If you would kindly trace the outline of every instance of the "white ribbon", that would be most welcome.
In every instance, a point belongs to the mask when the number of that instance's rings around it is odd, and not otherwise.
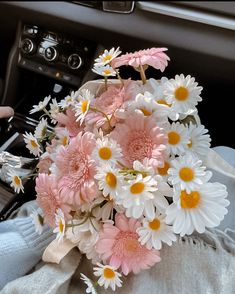
[[[207,167],[219,172],[222,174],[232,178],[235,179],[235,168],[232,166],[217,153],[214,150],[210,149],[204,161],[204,163]]]
[[[67,239],[64,239],[63,242],[57,242],[59,241],[55,239],[48,245],[43,254],[42,259],[44,262],[48,262],[55,263],[59,264],[60,262],[63,258],[65,256],[69,253],[70,250],[77,246],[76,244]]]

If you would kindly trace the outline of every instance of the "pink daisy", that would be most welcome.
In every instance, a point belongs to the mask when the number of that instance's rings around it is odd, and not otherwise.
[[[149,164],[155,167],[163,165],[164,160],[167,141],[167,137],[163,129],[157,126],[155,121],[150,117],[146,117],[135,112],[122,123],[117,124],[115,130],[111,133],[111,137],[120,145],[123,152],[123,163],[129,167],[132,167],[133,162],[137,160],[141,162],[146,158],[149,160]]]
[[[75,116],[75,111],[70,108],[69,107],[66,111],[66,113],[62,113],[62,112],[57,114],[56,117],[55,117],[59,124],[60,125],[65,127],[69,131],[69,135],[72,137],[75,137],[79,132],[83,130],[83,129],[80,125],[80,123],[75,120],[77,119]]]
[[[118,109],[122,108],[123,104],[130,99],[134,99],[138,92],[136,92],[136,85],[134,81],[129,80],[124,81],[124,87],[120,84],[112,84],[107,87],[109,88],[94,100],[94,104],[92,106],[103,112],[111,118],[112,125],[115,125],[116,121],[115,117],[113,115]],[[101,127],[101,125],[103,129],[103,124],[105,124],[106,120],[102,114],[98,112],[97,113],[91,112],[87,114],[86,121],[87,124],[92,124],[96,123],[96,127]]]
[[[109,223],[105,223],[101,232],[100,233],[98,242],[96,244],[96,250],[101,256],[104,262],[108,262],[112,266],[116,268],[120,267],[124,275],[126,275],[130,272],[136,274],[145,269],[149,268],[161,260],[159,251],[155,250],[149,250],[144,246],[141,245],[138,240],[139,237],[135,230],[141,226],[140,222],[132,218],[128,219],[124,214],[117,214],[115,218],[115,226]]]
[[[35,189],[37,193],[37,199],[36,199],[39,205],[42,209],[44,213],[45,221],[49,226],[54,227],[55,225],[55,214],[58,208],[60,208],[63,212],[67,220],[69,217],[70,208],[68,205],[64,204],[59,195],[56,176],[52,175],[48,175],[43,173],[40,173],[36,179],[36,185]]]
[[[129,65],[133,67],[137,68],[141,65],[149,65],[157,69],[161,70],[161,72],[163,72],[168,64],[169,58],[164,52],[168,49],[166,48],[152,48],[150,49],[142,50],[132,53],[128,53],[116,58],[112,61],[112,67],[116,68],[121,66],[124,65]]]
[[[97,109],[101,110],[107,114],[112,114],[116,111],[115,110],[121,107],[124,101],[125,93],[125,89],[124,87],[120,87],[120,85],[110,85],[107,90],[108,91],[103,92],[100,96],[95,99],[94,105]]]
[[[61,146],[56,157],[55,162],[57,168],[58,168],[60,176],[58,185],[61,196],[65,202],[75,206],[75,208],[83,203],[92,201],[97,195],[98,190],[96,185],[94,179],[96,165],[94,160],[92,160],[90,156],[95,147],[95,143],[94,134],[87,132],[83,134],[80,132],[76,137],[72,138],[68,146]]]

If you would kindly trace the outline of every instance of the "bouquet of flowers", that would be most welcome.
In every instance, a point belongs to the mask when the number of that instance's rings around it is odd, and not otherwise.
[[[201,100],[201,88],[192,76],[180,74],[170,79],[163,77],[159,80],[146,78],[146,71],[149,66],[163,72],[169,61],[165,48],[152,48],[122,55],[119,48],[103,51],[95,61],[93,71],[104,78],[85,83],[78,91],[72,93],[59,102],[49,96],[32,108],[31,113],[40,111],[44,113],[34,133],[26,133],[24,139],[29,150],[38,159],[36,184],[37,201],[43,212],[42,216],[36,212],[34,217],[39,234],[44,223],[52,227],[60,247],[67,240],[77,247],[94,265],[94,278],[89,278],[82,274],[82,278],[87,285],[87,293],[97,293],[97,285],[115,289],[122,286],[122,276],[148,269],[160,261],[160,251],[164,243],[170,246],[177,240],[177,236],[189,235],[196,231],[202,234],[208,228],[218,226],[227,212],[228,201],[226,187],[220,183],[209,182],[213,173],[205,167],[205,160],[210,149],[210,137],[207,130],[200,122],[196,106]],[[131,66],[140,73],[141,80],[121,79],[120,66]],[[18,191],[23,189],[21,177],[12,174],[12,186]],[[48,122],[54,125],[54,131],[49,131]]]

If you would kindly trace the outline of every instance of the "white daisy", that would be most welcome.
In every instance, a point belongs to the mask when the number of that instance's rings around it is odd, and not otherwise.
[[[35,137],[36,138],[41,140],[42,139],[46,136],[48,124],[47,123],[47,119],[43,118],[42,118],[35,129],[34,135]]]
[[[58,141],[59,144],[64,146],[68,145],[70,139],[69,132],[67,129],[68,128],[57,128],[56,135],[59,140]]]
[[[108,64],[115,58],[119,55],[121,54],[120,48],[118,47],[117,49],[113,48],[109,50],[105,49],[104,53],[101,55],[96,59],[95,60],[95,66],[106,66],[104,65]]]
[[[187,145],[187,151],[191,152],[201,157],[202,157],[206,156],[210,148],[210,144],[211,140],[210,136],[208,133],[207,135],[208,131],[203,125],[196,125],[190,122],[188,129],[189,138],[189,142]]]
[[[116,76],[116,72],[110,65],[106,65],[104,66],[93,66],[95,67],[91,70],[94,72],[99,75],[104,76],[102,77]]]
[[[107,265],[103,265],[99,263],[97,263],[97,267],[94,267],[94,275],[98,277],[100,277],[98,281],[98,284],[106,289],[109,287],[114,291],[116,290],[116,287],[120,287],[122,286],[122,282],[120,278],[122,275],[116,271],[116,270],[113,266]]]
[[[24,186],[23,188],[21,177],[20,179],[19,174],[18,176],[12,168],[7,174],[10,178],[11,182],[10,186],[13,188],[16,193],[20,193],[20,191],[24,192]]]
[[[47,105],[51,98],[50,94],[49,96],[45,97],[43,101],[40,101],[38,105],[33,105],[33,109],[29,111],[31,112],[28,113],[32,114],[40,111],[44,109]]]
[[[166,222],[169,224],[173,224],[173,229],[176,234],[180,234],[182,237],[186,234],[191,234],[195,230],[200,233],[205,232],[205,227],[209,227],[209,228],[218,226],[223,219],[227,212],[226,208],[229,204],[229,202],[226,198],[228,193],[225,186],[219,183],[205,183],[189,193],[184,190],[180,191],[178,195],[175,199],[173,203],[167,208],[166,213]]]
[[[120,145],[114,140],[110,138],[104,137],[102,138],[98,138],[96,141],[96,147],[93,152],[92,155],[93,158],[102,164],[105,163],[114,164],[118,163],[116,162],[121,159],[122,155],[122,151]]]
[[[135,179],[130,181],[125,185],[123,185],[123,192],[118,194],[118,204],[123,205],[124,208],[126,208],[126,217],[140,218],[144,213],[149,218],[153,217],[155,208],[153,201],[155,197],[154,193],[157,189],[157,183],[154,178],[150,176],[144,177],[139,173]]]
[[[160,166],[156,169],[156,173],[160,175],[165,181],[167,181],[169,176],[168,173],[168,171],[171,166],[171,160],[173,160],[174,156],[172,159],[172,157],[168,159],[165,159],[165,160],[162,166]]]
[[[162,248],[162,242],[167,244],[171,246],[173,241],[176,241],[176,235],[174,234],[172,226],[167,225],[165,222],[165,215],[164,215],[157,213],[154,219],[149,220],[145,218],[143,220],[143,226],[138,228],[136,232],[137,232],[140,237],[138,241],[142,244],[140,245],[144,245],[150,250],[153,248],[159,250]]]
[[[79,93],[78,100],[79,102],[75,104],[75,116],[77,117],[77,121],[80,121],[80,124],[82,124],[85,118],[85,117],[89,110],[90,106],[90,104],[94,98],[94,95],[87,89],[82,89],[80,95]]]
[[[135,171],[139,171],[143,173],[145,176],[149,175],[153,176],[155,173],[154,168],[149,164],[149,160],[150,159],[146,158],[142,161],[144,162],[141,162],[137,160],[136,159],[133,163],[133,168]]]
[[[176,74],[175,79],[170,80],[164,84],[165,90],[164,94],[166,95],[166,100],[168,104],[171,104],[173,109],[177,112],[181,114],[189,115],[194,113],[196,110],[195,106],[203,99],[200,96],[201,92],[203,88],[202,87],[198,87],[198,83],[195,82],[195,78],[194,78],[189,75],[185,77],[182,73],[180,76]]]
[[[145,116],[151,116],[156,122],[159,126],[163,125],[167,120],[168,122],[166,114],[165,107],[162,107],[162,105],[156,103],[152,94],[148,92],[144,92],[144,94],[139,93],[136,97],[134,101],[130,102],[127,110],[139,112]]]
[[[173,197],[173,189],[169,185],[163,178],[163,177],[159,175],[155,175],[154,178],[157,184],[157,188],[155,192],[153,193],[154,195],[154,199],[153,201],[154,205],[159,212],[164,213],[166,208],[168,207],[168,202],[165,197]],[[151,219],[155,218],[154,217],[154,211],[151,211],[151,215],[150,212],[148,218]]]
[[[164,85],[168,80],[168,78],[164,77],[163,77],[159,80],[155,80],[157,79],[150,78],[149,81],[150,84],[152,89],[151,92],[153,96],[155,101],[160,101],[160,105],[161,103],[161,99],[163,102],[162,104],[167,104],[165,100],[165,96],[164,91],[165,90]]]
[[[189,143],[189,139],[188,130],[184,125],[178,122],[175,123],[172,123],[168,128],[167,132],[168,140],[167,148],[169,152],[170,153],[174,155],[180,155],[186,152],[187,144]]]
[[[166,100],[165,89],[166,88],[165,86],[168,81],[169,80],[165,77],[162,77],[160,81],[154,80],[156,79],[151,79],[149,80],[151,85],[153,89],[153,93],[154,99],[156,102],[162,106],[162,112],[164,112],[167,117],[173,121],[178,121],[176,120],[181,119],[185,118],[185,114],[184,116],[177,111],[178,110],[173,107],[172,108],[172,104],[167,102]]]
[[[188,193],[197,189],[199,185],[201,185],[206,182],[210,179],[212,175],[212,171],[206,171],[206,167],[202,165],[202,161],[200,160],[196,157],[191,155],[192,154],[187,154],[185,155],[177,158],[171,161],[171,168],[169,168],[168,172],[170,176],[169,177],[169,182],[173,185],[176,190],[179,189],[184,190]]]
[[[58,242],[60,242],[62,241],[65,235],[66,223],[65,224],[64,214],[62,210],[61,209],[57,209],[55,216],[55,221],[56,227],[53,231],[53,233],[57,233],[56,240],[57,238]]]
[[[36,211],[38,210],[33,210],[33,211],[30,215],[30,216],[32,219],[33,223],[35,227],[35,231],[40,235],[41,235],[43,230],[44,220],[43,216]]]
[[[165,89],[164,85],[165,85],[168,80],[168,78],[164,77],[162,77],[161,80],[156,80],[152,78],[148,80],[152,88],[153,89],[151,93],[152,93],[154,101],[163,106],[165,106],[165,112],[167,116],[170,110],[171,104],[168,104],[166,101],[166,97],[164,93]]]
[[[39,156],[42,151],[40,148],[40,146],[37,140],[32,134],[33,133],[29,133],[25,132],[27,133],[23,135],[24,139],[25,144],[26,142],[26,147],[29,149],[30,153],[34,155],[35,156]]]
[[[72,91],[70,95],[68,95],[58,103],[58,107],[59,106],[63,109],[65,109],[72,105],[76,102],[79,95],[79,91]]]
[[[99,189],[103,191],[102,192],[105,197],[110,196],[111,200],[113,198],[117,198],[121,188],[122,184],[122,177],[120,173],[119,174],[119,170],[107,164],[103,164],[103,165],[97,168],[97,172],[94,178],[98,180]]]
[[[52,99],[52,103],[50,103],[50,108],[49,112],[51,116],[51,122],[55,124],[57,123],[56,116],[60,111],[60,108],[58,104],[56,99],[54,99],[56,98]]]
[[[80,279],[84,281],[84,282],[87,286],[86,293],[97,294],[98,294],[96,290],[92,280],[87,277],[87,276],[82,273],[80,273],[81,277]]]

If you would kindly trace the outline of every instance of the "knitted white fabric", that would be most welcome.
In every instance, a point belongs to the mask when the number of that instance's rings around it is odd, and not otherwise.
[[[116,290],[115,294],[193,294],[231,294],[235,293],[235,242],[227,235],[218,230],[211,230],[200,236],[197,235],[181,238],[170,247],[166,245],[162,247],[161,254],[162,261],[155,266],[148,270],[144,271],[137,275],[130,274],[127,278],[123,278],[123,287]],[[94,279],[91,262],[84,258],[79,265],[80,255],[78,249],[74,248],[61,262],[59,265],[50,263],[44,264],[37,270],[29,275],[20,278],[7,284],[0,293],[5,294],[80,294],[86,293],[86,288],[84,284],[80,279],[80,273],[83,273],[92,279]],[[111,289],[105,290],[99,286],[98,294],[110,294],[114,293]]]
[[[35,232],[35,228],[33,224],[32,219],[29,215],[33,209],[38,208],[34,200],[22,206],[16,218],[0,223],[0,264],[1,262],[0,271],[0,289],[7,283],[29,272],[32,268],[41,258],[43,252],[46,247],[54,238],[50,229],[45,225],[43,232],[40,236]]]

